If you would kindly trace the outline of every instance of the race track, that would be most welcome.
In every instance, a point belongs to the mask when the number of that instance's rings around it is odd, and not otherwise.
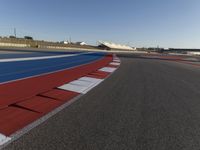
[[[122,61],[120,68],[111,76],[107,80],[74,103],[33,130],[8,146],[5,150],[16,149],[14,150],[45,149],[51,150],[56,149],[72,149],[102,150],[104,149],[113,150],[131,149],[142,150],[197,150],[200,146],[200,74],[200,70],[199,66],[190,65],[177,61],[171,61],[160,59],[155,59],[140,57],[140,55],[124,55],[120,57]]]
[[[67,53],[59,52],[45,52],[17,53],[13,51],[6,54],[4,52],[0,55],[6,55],[6,58],[0,58],[0,111],[0,149],[19,138],[24,134],[45,121],[72,103],[79,97],[85,94],[102,82],[116,70],[120,64],[118,59],[115,55],[96,52],[65,52]]]

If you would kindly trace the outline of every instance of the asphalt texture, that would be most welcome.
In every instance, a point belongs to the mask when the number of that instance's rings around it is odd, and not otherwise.
[[[104,82],[74,103],[45,122],[32,130],[28,133],[6,147],[5,150],[81,150],[83,149],[90,150],[177,150],[200,150],[200,67],[169,61],[138,58],[133,55],[121,55],[122,64],[119,69],[110,77]]]

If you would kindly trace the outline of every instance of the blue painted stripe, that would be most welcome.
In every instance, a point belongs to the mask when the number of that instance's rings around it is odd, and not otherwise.
[[[84,54],[76,56],[69,57],[63,58],[48,59],[42,60],[23,61],[15,62],[6,62],[0,63],[0,83],[29,77],[56,71],[65,69],[77,66],[88,63],[90,63],[99,59],[100,59],[106,55],[103,53],[93,53],[91,54]]]

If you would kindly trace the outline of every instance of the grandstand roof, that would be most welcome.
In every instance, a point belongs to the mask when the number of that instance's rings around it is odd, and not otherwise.
[[[102,45],[106,45],[104,46],[108,47],[112,49],[116,49],[129,50],[133,50],[135,49],[131,47],[126,45],[117,44],[110,42],[100,41],[98,42]]]

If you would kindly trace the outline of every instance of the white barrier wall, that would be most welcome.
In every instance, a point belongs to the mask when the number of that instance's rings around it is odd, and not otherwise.
[[[0,46],[3,47],[30,47],[30,45],[28,44],[23,44],[9,43],[0,43]]]
[[[99,43],[104,45],[112,49],[116,49],[129,50],[135,50],[137,49],[126,45],[117,44],[109,42],[107,42],[99,41]]]

